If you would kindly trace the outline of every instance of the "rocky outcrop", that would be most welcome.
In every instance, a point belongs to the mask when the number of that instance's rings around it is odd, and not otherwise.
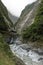
[[[21,15],[16,24],[15,28],[20,34],[22,30],[24,30],[34,22],[34,19],[36,14],[37,8],[40,2],[38,1],[35,2],[31,4],[26,6],[24,10],[22,11]]]

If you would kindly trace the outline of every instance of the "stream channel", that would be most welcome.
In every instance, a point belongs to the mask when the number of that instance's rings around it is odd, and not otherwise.
[[[39,49],[33,48],[32,50],[31,45],[26,44],[22,44],[22,43],[19,38],[17,38],[14,40],[14,44],[11,44],[9,45],[12,52],[12,53],[22,60],[25,64],[26,65],[43,65],[43,48],[42,50],[38,48]],[[13,38],[11,41],[12,43]]]

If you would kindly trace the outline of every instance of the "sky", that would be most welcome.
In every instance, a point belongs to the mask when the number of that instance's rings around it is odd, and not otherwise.
[[[26,5],[31,3],[37,0],[2,0],[2,1],[9,11],[11,13],[14,15],[19,17],[22,11],[25,7]]]

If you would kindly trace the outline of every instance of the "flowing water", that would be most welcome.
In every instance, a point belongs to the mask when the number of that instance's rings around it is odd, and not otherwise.
[[[38,53],[31,49],[31,48],[32,47],[27,44],[22,44],[22,43],[18,38],[13,42],[15,43],[10,45],[10,50],[11,48],[12,53],[22,60],[26,65],[43,65],[43,52],[42,54],[43,51],[39,51],[39,53]],[[39,48],[39,50],[40,50],[40,49]]]

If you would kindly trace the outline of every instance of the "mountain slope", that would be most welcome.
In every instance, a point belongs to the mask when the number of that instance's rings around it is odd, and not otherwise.
[[[9,47],[8,43],[5,42],[5,38],[3,37],[7,37],[8,35],[8,37],[13,35],[14,36],[12,32],[11,34],[12,29],[9,33],[9,29],[14,28],[13,25],[13,24],[8,15],[8,12],[6,8],[1,1],[1,0],[0,1],[0,65],[25,65],[22,60],[21,60],[12,54],[12,53]],[[3,35],[3,33],[4,33],[4,34]]]
[[[14,63],[13,61],[10,57],[9,59],[9,56],[13,56],[11,54],[11,52],[9,48],[8,44],[3,41],[3,37],[0,33],[0,65],[15,65],[15,61]]]
[[[15,26],[15,29],[19,32],[17,33],[21,33],[22,30],[27,27],[31,25],[34,21],[34,20],[36,13],[37,8],[39,4],[39,1],[37,1],[31,4],[26,6],[24,10],[22,12],[20,17],[17,22]]]
[[[13,63],[13,61],[10,57],[9,59],[10,54],[12,57],[12,54],[9,47],[7,43],[4,42],[3,37],[1,33],[1,31],[7,31],[8,33],[8,29],[12,24],[12,23],[8,16],[8,13],[6,8],[1,1],[1,0],[0,1],[0,65],[16,65],[14,61]]]
[[[0,30],[2,28],[6,28],[6,30],[9,28],[13,27],[13,24],[8,15],[8,12],[6,8],[1,1],[1,0],[0,1]],[[5,22],[5,26],[4,24]]]
[[[17,21],[18,19],[19,18],[13,15],[9,12],[8,13],[9,17],[13,23],[14,25]]]
[[[23,38],[26,39],[33,41],[38,41],[36,40],[43,41],[43,0],[41,0],[40,4],[39,4],[36,16],[34,20],[34,23],[23,32]]]

